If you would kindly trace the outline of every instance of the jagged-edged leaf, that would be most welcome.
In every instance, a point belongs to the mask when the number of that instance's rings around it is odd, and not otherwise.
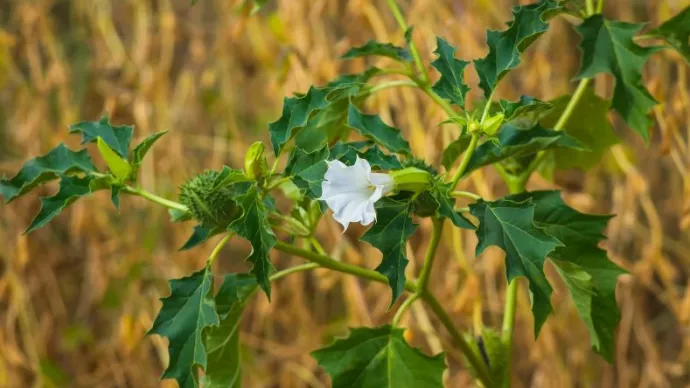
[[[408,50],[405,48],[398,47],[390,43],[382,43],[372,40],[361,46],[352,48],[340,58],[345,59],[349,59],[368,56],[382,56],[394,59],[399,61],[408,62],[412,60],[412,58]]]
[[[441,97],[463,108],[465,104],[465,97],[470,88],[464,81],[464,71],[469,62],[456,59],[455,54],[456,49],[442,38],[437,37],[437,47],[434,53],[440,56],[432,62],[432,66],[440,72],[441,76],[439,80],[433,85],[432,89]]]
[[[165,130],[150,135],[141,141],[133,150],[130,159],[132,165],[136,166],[140,166],[144,158],[148,152],[155,142],[163,136],[169,132]]]
[[[583,53],[581,68],[577,78],[591,78],[600,73],[608,73],[613,75],[616,80],[612,102],[612,108],[619,113],[629,126],[643,137],[645,141],[649,140],[648,129],[651,125],[651,120],[648,114],[650,110],[657,102],[642,83],[642,69],[649,57],[658,48],[650,47],[642,47],[636,44],[633,39],[636,34],[644,25],[607,20],[601,15],[595,15],[588,18],[580,25],[576,29],[582,37],[580,47]]]
[[[326,161],[329,157],[329,150],[326,145],[319,150],[309,153],[296,147],[291,154],[291,155],[285,170],[286,175],[293,176],[293,182],[301,189],[306,191],[308,197],[314,199],[321,196],[321,184],[327,169],[327,165]]]
[[[520,62],[520,55],[541,35],[549,29],[547,19],[562,9],[559,3],[553,0],[542,0],[537,3],[523,6],[517,6],[513,8],[513,20],[508,23],[509,28],[503,31],[487,31],[487,37],[486,41],[489,48],[489,54],[484,58],[473,61],[480,80],[479,84],[487,98],[491,95],[497,84],[505,75],[509,71],[516,68]]]
[[[240,236],[248,240],[252,247],[252,251],[247,259],[253,264],[252,272],[256,279],[259,285],[264,291],[270,301],[271,291],[271,287],[269,279],[269,275],[275,270],[270,260],[269,252],[276,243],[276,238],[270,226],[268,218],[269,209],[262,197],[260,190],[256,185],[252,185],[246,192],[237,196],[236,199],[237,204],[241,206],[243,210],[242,216],[234,221],[229,225],[229,229],[235,232]]]
[[[598,246],[605,237],[603,232],[611,216],[584,214],[569,207],[562,199],[559,191],[538,191],[518,194],[506,198],[512,201],[522,201],[529,200],[535,207],[534,219],[537,226],[541,228],[548,234],[556,238],[565,245],[556,248],[550,255],[555,261],[568,285],[579,312],[589,331],[593,348],[611,363],[614,355],[614,331],[620,320],[620,314],[615,297],[615,290],[618,277],[626,272],[609,260],[605,251]],[[579,272],[585,271],[591,278],[594,293],[589,296],[586,290],[577,289],[584,286],[591,287],[584,282],[587,277]],[[565,265],[559,262],[570,263]]]
[[[618,143],[619,139],[615,134],[607,116],[610,106],[610,102],[597,96],[592,88],[588,88],[575,106],[570,118],[562,129],[589,150],[579,150],[571,148],[557,148],[552,151],[557,169],[578,168],[582,170],[587,170],[597,165],[608,148]],[[548,129],[556,124],[564,110],[570,100],[571,96],[564,96],[551,101],[553,108],[539,123]]]
[[[321,367],[331,376],[333,388],[348,388],[352,387],[365,388],[392,388],[443,387],[442,376],[446,367],[443,353],[431,357],[412,347],[406,342],[403,335],[404,329],[386,325],[378,328],[351,328],[349,337],[336,340],[333,344],[313,352],[312,355]]]
[[[403,292],[405,285],[405,269],[408,263],[406,255],[406,242],[417,229],[418,225],[414,223],[411,217],[412,210],[409,202],[397,201],[387,196],[375,204],[377,218],[376,222],[359,240],[367,242],[381,251],[383,255],[382,263],[375,269],[387,277],[392,291],[391,306]]]
[[[442,157],[442,164],[447,170],[451,169],[453,165],[460,156],[468,147],[472,136],[468,133],[464,133],[455,140],[449,144],[443,152]]]
[[[457,227],[466,229],[475,230],[476,228],[471,222],[460,213],[454,210],[454,206],[457,199],[450,197],[451,185],[442,182],[438,182],[433,186],[432,195],[438,204],[438,212],[441,217],[449,219]]]
[[[220,172],[216,177],[213,184],[213,190],[216,190],[220,188],[234,185],[235,183],[244,182],[249,182],[251,179],[247,177],[243,170],[236,169],[226,166],[224,166]]]
[[[532,310],[535,322],[534,329],[536,338],[547,317],[552,311],[550,300],[552,289],[544,273],[543,267],[547,257],[556,248],[562,245],[560,241],[535,225],[535,205],[527,201],[519,202],[503,199],[491,202],[482,200],[470,205],[471,214],[479,220],[479,226],[477,230],[478,243],[475,255],[479,255],[492,245],[501,248],[506,254],[505,258],[507,278],[509,282],[520,276],[526,277],[529,282],[529,288],[532,293]]]
[[[326,101],[327,89],[311,87],[305,95],[299,97],[285,98],[283,104],[283,110],[282,115],[277,121],[270,124],[269,129],[270,137],[274,152],[277,156],[283,147],[293,136],[293,132],[306,126],[311,115],[317,111],[324,109],[329,103]]]
[[[37,186],[46,182],[57,178],[61,176],[77,172],[95,172],[96,168],[86,150],[74,151],[70,150],[67,146],[61,143],[45,155],[30,160],[25,163],[17,174],[17,175],[10,179],[0,179],[0,193],[8,203],[28,192]]]
[[[27,229],[24,233],[28,234],[39,228],[44,226],[60,213],[60,212],[80,198],[89,195],[96,189],[101,188],[95,185],[94,178],[88,176],[82,178],[74,176],[63,176],[60,181],[59,191],[53,196],[41,198],[41,208],[38,214],[36,215]]]
[[[248,300],[258,287],[254,276],[245,274],[227,274],[215,298],[217,311],[221,319],[219,327],[212,327],[206,332],[205,341],[208,357],[208,363],[203,381],[204,388],[240,388],[242,383],[241,374],[240,332],[239,327],[242,313]]]
[[[678,14],[665,22],[657,28],[652,30],[648,33],[649,35],[663,39],[683,57],[688,64],[690,64],[690,6],[688,6]]]
[[[533,97],[527,96],[521,96],[518,101],[501,100],[499,104],[505,116],[505,121],[524,128],[531,128],[553,109],[551,103],[542,101]]]
[[[587,149],[574,139],[563,132],[556,131],[544,128],[538,124],[529,129],[522,129],[510,123],[503,126],[498,135],[497,141],[489,140],[477,147],[469,162],[465,172],[466,174],[485,165],[489,165],[508,158],[517,158],[535,154],[539,151],[549,149],[560,147],[572,148],[582,150]]]
[[[96,142],[99,136],[118,154],[123,158],[128,159],[129,147],[133,134],[133,126],[121,125],[123,126],[114,126],[110,123],[108,115],[104,115],[99,121],[86,121],[71,125],[69,128],[70,133],[82,133],[82,144],[84,144]]]
[[[179,279],[169,280],[171,292],[170,297],[162,298],[162,307],[154,322],[149,334],[157,334],[167,338],[169,342],[169,364],[162,377],[175,379],[181,388],[195,388],[199,386],[196,366],[206,369],[207,365],[207,352],[204,343],[203,333],[206,328],[219,325],[219,318],[211,293],[213,286],[213,275],[208,267],[189,276]]]
[[[386,170],[402,169],[400,162],[396,156],[392,154],[385,154],[374,142],[364,141],[362,142],[338,143],[332,147],[329,159],[337,159],[348,165],[354,164],[357,156],[368,161],[373,169]]]
[[[97,139],[97,147],[103,159],[114,176],[121,182],[122,182],[129,178],[132,172],[132,167],[129,162],[121,157],[99,136]]]
[[[355,106],[351,104],[348,109],[348,120],[347,125],[355,129],[364,136],[371,139],[392,152],[410,154],[410,149],[409,143],[404,139],[400,130],[384,123],[378,115],[370,115],[364,114],[358,110]]]

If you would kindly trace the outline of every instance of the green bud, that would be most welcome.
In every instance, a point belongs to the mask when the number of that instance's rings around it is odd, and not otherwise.
[[[500,113],[485,120],[482,126],[482,132],[490,136],[492,136],[498,131],[502,124],[504,119],[504,114]]]
[[[481,125],[476,121],[472,121],[468,126],[468,131],[471,133],[475,133],[481,130]]]
[[[424,192],[430,188],[432,175],[427,171],[414,167],[408,167],[401,170],[393,171],[389,173],[390,177],[394,180],[395,190],[402,191],[408,191],[418,193]]]
[[[267,169],[267,164],[264,152],[265,147],[263,143],[259,141],[257,141],[250,146],[246,153],[244,166],[246,175],[251,179],[256,179],[264,176]]]

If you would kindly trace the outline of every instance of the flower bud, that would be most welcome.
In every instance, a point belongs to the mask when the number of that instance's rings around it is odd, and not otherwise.
[[[259,141],[257,141],[250,146],[246,153],[244,166],[246,175],[251,179],[256,179],[261,177],[265,174],[267,167],[266,157],[264,155],[264,151],[265,147],[263,143]]]
[[[482,125],[482,132],[489,136],[493,136],[499,129],[505,117],[503,113],[501,113],[486,119]]]
[[[414,167],[408,167],[401,170],[393,171],[388,174],[394,181],[395,190],[402,191],[408,191],[418,193],[424,192],[430,188],[431,184],[431,174],[424,170]]]

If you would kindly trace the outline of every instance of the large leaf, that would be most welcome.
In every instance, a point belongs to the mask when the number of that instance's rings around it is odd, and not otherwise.
[[[59,177],[65,175],[77,172],[93,172],[97,170],[93,164],[91,158],[86,150],[81,150],[76,152],[71,150],[61,143],[47,154],[30,160],[25,163],[17,174],[11,179],[0,179],[0,193],[8,203],[26,193],[41,184]]]
[[[212,327],[206,331],[205,342],[208,358],[208,363],[203,381],[204,388],[240,388],[242,383],[241,374],[241,359],[239,326],[243,310],[249,298],[258,289],[256,280],[252,275],[238,274],[227,274],[215,298],[217,311],[220,317],[220,326]]]
[[[389,43],[382,43],[371,40],[362,46],[352,48],[340,58],[344,59],[348,59],[369,56],[382,56],[391,58],[399,61],[408,62],[412,60],[412,57],[407,49],[395,46]]]
[[[516,277],[523,276],[527,278],[532,296],[532,310],[535,322],[534,329],[536,338],[547,317],[552,311],[550,300],[552,289],[544,273],[543,266],[548,255],[557,247],[562,245],[560,241],[535,225],[535,205],[527,201],[519,202],[503,199],[491,202],[482,200],[470,206],[470,211],[479,221],[479,226],[477,230],[478,243],[475,255],[479,255],[492,245],[499,247],[506,253],[505,259],[508,282],[514,281]]]
[[[71,125],[69,128],[70,133],[82,133],[82,144],[91,143],[96,142],[99,136],[118,154],[123,158],[128,159],[129,147],[133,133],[133,126],[114,126],[110,123],[108,115],[104,115],[99,121],[86,121]]]
[[[652,36],[662,38],[682,56],[689,65],[690,63],[690,6],[688,6],[678,14],[665,22],[657,28],[647,33]]]
[[[401,169],[402,165],[395,155],[384,153],[377,145],[372,142],[366,141],[360,142],[338,143],[332,147],[330,154],[330,159],[337,159],[348,165],[353,165],[356,160],[357,156],[368,161],[373,169],[388,170]]]
[[[352,328],[349,337],[337,340],[332,344],[311,354],[332,378],[332,388],[348,388],[352,387],[365,388],[394,388],[443,387],[442,375],[446,367],[443,353],[430,357],[407,344],[403,336],[403,329],[388,325],[376,328]]]
[[[434,53],[439,56],[436,60],[432,62],[432,66],[440,72],[441,76],[439,80],[433,85],[432,89],[441,97],[463,108],[464,108],[466,95],[470,88],[464,81],[464,71],[469,62],[456,59],[455,54],[456,49],[441,38],[437,36],[437,47]]]
[[[269,224],[268,217],[269,210],[264,200],[259,189],[256,185],[252,185],[245,193],[237,196],[236,201],[243,209],[243,213],[241,217],[234,221],[229,225],[229,229],[235,232],[240,236],[248,240],[252,247],[252,251],[247,259],[253,264],[252,272],[256,278],[258,284],[264,291],[270,301],[271,291],[271,287],[269,279],[269,275],[275,270],[270,260],[269,252],[276,243],[276,238]]]
[[[518,101],[501,100],[499,104],[504,114],[504,120],[519,127],[526,128],[530,128],[553,109],[551,103],[545,102],[530,96],[521,96]]]
[[[406,256],[406,242],[417,229],[418,225],[414,223],[411,217],[412,210],[410,203],[398,201],[387,197],[376,202],[376,222],[360,239],[367,242],[381,251],[383,255],[382,263],[375,269],[387,277],[392,291],[392,305],[402,293],[405,286],[405,269],[409,261]]]
[[[498,83],[505,75],[509,71],[517,67],[520,62],[520,55],[542,34],[547,31],[548,27],[547,19],[561,9],[557,1],[551,0],[542,0],[537,3],[524,6],[516,6],[513,10],[513,21],[509,23],[508,29],[501,31],[487,31],[487,44],[489,48],[489,53],[485,58],[473,61],[480,80],[479,86],[483,89],[486,98],[490,96]]]
[[[355,106],[351,104],[348,109],[348,125],[358,131],[364,136],[371,139],[386,148],[391,152],[408,154],[411,153],[409,143],[403,137],[401,131],[384,123],[378,115],[370,115],[364,114],[358,110]]]
[[[326,160],[329,158],[329,150],[326,145],[319,150],[309,153],[299,148],[295,148],[291,155],[285,170],[286,175],[293,176],[293,182],[301,189],[306,191],[308,197],[314,199],[321,196],[321,187],[327,168]]]
[[[283,147],[293,136],[293,132],[306,126],[310,116],[316,112],[325,108],[328,104],[326,97],[329,91],[325,88],[319,88],[311,87],[305,95],[298,97],[286,98],[284,99],[282,115],[277,121],[270,124],[269,129],[270,137],[274,152],[277,156]]]
[[[615,144],[619,141],[612,128],[607,116],[610,106],[610,102],[597,96],[592,88],[588,88],[575,106],[570,117],[563,128],[566,133],[588,148],[588,151],[566,148],[557,148],[552,151],[556,168],[561,169],[578,168],[585,171],[597,165],[608,148]],[[539,123],[548,129],[556,124],[572,96],[563,96],[552,101],[552,110]]]
[[[578,212],[564,203],[558,191],[523,192],[506,198],[513,201],[530,200],[535,206],[534,220],[536,225],[565,245],[556,248],[551,255],[568,285],[579,312],[590,332],[591,342],[594,349],[611,363],[614,355],[614,331],[620,320],[620,313],[616,303],[615,290],[618,277],[626,272],[607,258],[606,252],[599,247],[599,242],[605,238],[603,232],[611,215],[591,215]],[[586,277],[580,271],[586,272],[591,278],[592,285],[585,284]],[[582,287],[593,288],[593,293],[585,292]],[[563,264],[558,261],[569,263]]]
[[[203,339],[203,333],[206,328],[219,325],[219,319],[211,293],[213,286],[213,275],[207,267],[187,277],[170,281],[171,296],[161,299],[163,304],[159,313],[154,322],[149,334],[158,334],[168,339],[169,343],[168,347],[170,358],[169,364],[162,378],[174,378],[181,388],[198,388],[198,375],[195,366],[207,367],[207,354]]]
[[[656,48],[652,47],[647,48],[637,45],[633,39],[636,34],[644,25],[607,20],[601,15],[594,15],[585,20],[577,29],[582,37],[581,48],[583,52],[581,68],[577,78],[591,78],[600,73],[608,73],[614,75],[616,82],[612,102],[612,108],[618,112],[632,129],[639,133],[645,141],[649,140],[648,129],[652,123],[648,115],[650,110],[657,102],[642,83],[642,68]]]

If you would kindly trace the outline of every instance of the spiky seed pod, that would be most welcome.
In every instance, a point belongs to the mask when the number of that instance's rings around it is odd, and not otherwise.
[[[410,167],[415,167],[428,172],[433,175],[437,175],[437,172],[432,166],[421,159],[416,157],[411,156],[402,160],[401,164],[403,168]]]
[[[235,219],[241,214],[241,210],[233,200],[234,192],[231,187],[226,187],[214,188],[215,181],[219,173],[211,170],[207,170],[192,178],[183,184],[180,189],[180,201],[189,208],[190,212],[195,220],[199,221],[202,226],[211,229],[219,228],[224,229]]]

